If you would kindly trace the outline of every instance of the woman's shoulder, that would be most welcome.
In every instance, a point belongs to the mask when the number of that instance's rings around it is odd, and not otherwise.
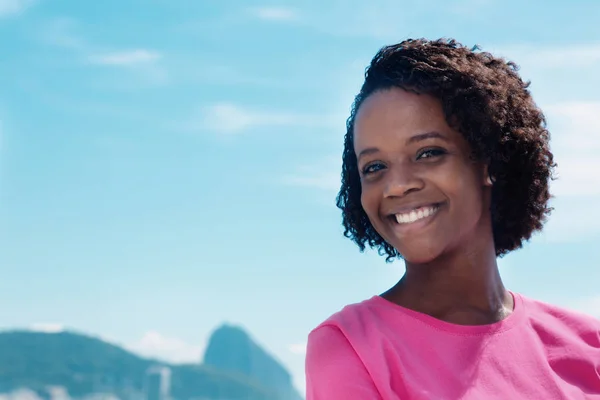
[[[371,298],[358,303],[348,304],[330,316],[310,332],[307,345],[305,363],[307,398],[312,399],[349,399],[353,398],[370,399],[382,399],[365,364],[369,348],[372,348],[369,336],[364,333],[372,323],[369,318]]]
[[[376,312],[377,295],[362,301],[348,304],[332,314],[310,331],[307,344],[306,365],[313,373],[318,370],[323,374],[322,365],[336,364],[338,369],[343,365],[348,368],[357,368],[356,374],[364,373],[363,356],[380,338],[381,317]]]
[[[356,333],[361,333],[356,331],[365,328],[375,322],[372,309],[373,305],[376,301],[377,296],[372,296],[370,298],[357,302],[347,304],[337,311],[332,314],[314,328],[311,333],[322,330],[328,330],[328,328],[335,328],[343,332]]]
[[[388,305],[386,301],[376,294],[362,301],[348,304],[332,314],[310,331],[307,342],[314,347],[330,346],[334,342],[348,342],[356,350],[376,344],[393,327],[407,327],[411,324],[404,315]]]
[[[600,320],[589,314],[570,308],[550,303],[542,300],[534,299],[522,294],[519,294],[530,315],[539,316],[545,316],[546,318],[559,319],[570,322],[582,322],[586,324],[598,325],[600,324]]]
[[[588,340],[592,339],[593,343],[600,348],[600,320],[588,314],[562,306],[552,304],[544,301],[533,299],[520,295],[529,317],[530,322],[535,329],[551,332],[555,335],[561,335],[576,336]]]

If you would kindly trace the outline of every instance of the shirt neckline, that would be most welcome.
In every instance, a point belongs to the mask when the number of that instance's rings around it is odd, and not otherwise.
[[[373,296],[370,301],[374,304],[380,306],[385,307],[395,312],[399,312],[412,319],[415,319],[435,329],[459,335],[477,335],[494,334],[506,331],[517,325],[524,317],[526,312],[521,294],[510,292],[514,301],[514,308],[511,314],[502,320],[491,324],[479,325],[460,325],[437,319],[427,314],[412,310],[392,302],[378,295]]]

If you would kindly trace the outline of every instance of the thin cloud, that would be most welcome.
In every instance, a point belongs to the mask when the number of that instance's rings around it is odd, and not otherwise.
[[[302,355],[306,354],[306,348],[307,344],[305,343],[296,343],[289,346],[289,349],[293,354]]]
[[[237,134],[254,128],[294,126],[295,127],[316,127],[331,126],[335,121],[331,116],[323,115],[315,115],[278,111],[269,111],[254,109],[227,102],[220,102],[201,108],[199,117],[194,117],[192,121],[188,124],[188,129],[198,130],[208,130],[224,134]]]
[[[600,102],[565,102],[542,107],[547,112],[552,139],[551,145],[558,164],[557,173],[559,179],[554,182],[552,188],[555,195],[572,197],[585,196],[600,196],[600,176],[597,172],[600,168],[600,160],[597,155],[600,150]]]
[[[329,192],[335,191],[339,189],[339,175],[329,171],[324,174],[306,174],[308,175],[294,174],[287,175],[281,180],[285,184],[291,186],[303,187],[321,190]]]
[[[600,101],[593,102],[575,101],[570,101],[544,106],[543,109],[547,112],[550,124],[552,129],[559,130],[558,135],[560,136],[553,135],[553,141],[558,141],[558,146],[572,150],[581,151],[585,150],[592,151],[600,150]]]
[[[491,0],[460,0],[449,4],[450,11],[456,14],[466,16],[470,16],[474,17],[481,16],[481,11],[485,8],[491,6],[494,2]]]
[[[341,181],[340,175],[341,171],[341,156],[331,156],[318,161],[313,164],[299,166],[294,172],[283,176],[281,181],[284,185],[304,188],[321,191],[330,194],[334,194],[339,190]]]
[[[162,55],[155,51],[143,49],[134,49],[136,50],[112,52],[101,54],[93,54],[88,57],[89,61],[94,64],[114,66],[133,66],[153,63],[162,58]]]
[[[27,9],[33,5],[35,1],[33,0],[0,0],[0,18],[8,17],[18,15],[22,13]]]
[[[31,389],[23,388],[18,388],[9,392],[0,394],[0,400],[43,400],[43,398],[37,394],[37,392]]]
[[[577,155],[572,155],[561,158],[557,158],[559,162],[557,170],[558,179],[551,183],[552,193],[557,196],[564,197],[600,196],[600,177],[598,173],[600,170],[600,160],[589,156],[582,155],[579,159]]]
[[[577,199],[557,199],[553,201],[554,210],[540,235],[540,239],[544,242],[551,243],[577,243],[583,240],[590,240],[600,233],[600,229],[595,218],[592,217],[597,214],[597,199],[586,197]]]
[[[40,30],[39,35],[39,40],[48,45],[56,47],[80,52],[84,52],[89,46],[83,38],[82,36],[75,33],[78,27],[77,21],[66,17],[58,17],[44,24]]]
[[[596,318],[600,318],[600,294],[584,298],[578,300],[572,303],[569,308],[586,314]]]
[[[163,54],[155,50],[142,48],[125,50],[119,49],[106,49],[106,46],[100,46],[89,43],[83,36],[77,33],[80,28],[78,22],[69,18],[56,18],[48,23],[41,29],[40,40],[49,45],[70,51],[78,59],[82,59],[84,64],[105,67],[116,67],[135,71],[137,75],[152,84],[163,84],[169,81],[169,73],[161,63]]]
[[[299,12],[295,9],[284,7],[260,7],[251,10],[252,14],[258,18],[262,20],[273,21],[291,21],[299,19]]]
[[[413,7],[408,8],[393,0],[374,0],[370,3],[356,0],[349,0],[345,2],[335,2],[331,4],[321,4],[318,11],[314,12],[307,24],[317,31],[339,37],[367,37],[383,41],[396,39],[405,35],[413,15],[417,13],[418,3]]]
[[[600,200],[600,176],[597,172],[600,168],[600,159],[596,156],[600,148],[600,102],[571,101],[542,106],[548,117],[548,123],[552,136],[551,146],[558,166],[556,171],[558,179],[551,184],[551,192],[556,196],[553,202],[554,210],[541,235],[542,240],[552,243],[572,243],[591,238],[600,234],[600,226],[592,216],[596,214],[597,205]]]
[[[166,336],[155,331],[150,331],[144,334],[142,338],[135,342],[124,346],[128,349],[142,356],[150,358],[154,358],[173,363],[199,363],[204,350],[204,346],[189,343],[181,339],[173,337]]]
[[[3,148],[4,136],[4,125],[2,119],[0,119],[0,150],[1,152]]]
[[[469,18],[480,17],[483,11],[489,12],[490,0],[461,0],[450,2],[413,2],[410,7],[396,0],[373,0],[369,2],[357,0],[348,0],[344,1],[322,2],[318,8],[311,10],[310,15],[308,9],[303,16],[303,25],[322,33],[339,37],[350,38],[358,37],[375,39],[379,42],[394,42],[414,31],[420,31],[422,28],[420,20],[431,18],[432,12],[437,16],[447,16],[451,14],[458,18]]]
[[[31,325],[30,329],[31,331],[47,333],[57,333],[65,331],[65,328],[63,324],[59,323],[35,323]]]
[[[525,68],[545,69],[574,68],[579,68],[596,67],[600,60],[600,43],[579,44],[543,46],[527,44],[498,47],[488,50],[497,55],[501,55],[517,61],[519,65]]]

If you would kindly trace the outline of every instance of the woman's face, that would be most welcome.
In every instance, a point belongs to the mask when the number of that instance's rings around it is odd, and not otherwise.
[[[355,118],[354,131],[354,145],[362,187],[361,203],[373,227],[390,245],[394,246],[408,263],[426,263],[445,253],[466,245],[486,229],[490,230],[490,192],[486,166],[470,159],[471,148],[461,133],[451,128],[446,122],[440,101],[430,95],[418,94],[395,88],[373,93],[361,105]]]

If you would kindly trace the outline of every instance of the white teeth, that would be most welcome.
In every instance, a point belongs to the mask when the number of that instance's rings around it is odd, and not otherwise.
[[[418,218],[417,212],[413,210],[412,212],[411,210],[409,217],[409,221],[412,222],[416,221]]]
[[[420,208],[416,210],[412,210],[409,212],[401,214],[396,214],[396,219],[398,223],[402,224],[411,223],[421,219],[425,218],[434,214],[438,209],[438,207],[432,206],[433,207]]]

